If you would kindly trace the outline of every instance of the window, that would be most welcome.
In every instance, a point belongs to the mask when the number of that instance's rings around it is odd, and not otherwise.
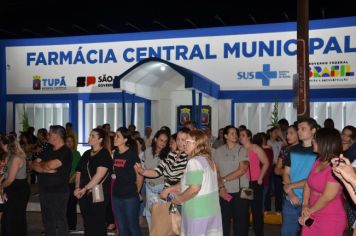
[[[85,135],[84,140],[86,140],[89,135],[90,131],[98,126],[106,123],[110,124],[112,132],[118,128],[123,126],[122,111],[122,103],[85,103]],[[138,131],[143,135],[144,127],[144,103],[135,103],[135,112],[134,123],[136,126]],[[131,103],[126,103],[126,127],[131,123]]]
[[[54,125],[60,125],[64,126],[69,120],[69,103],[58,103],[54,104],[42,103],[17,103],[15,106],[15,131],[18,133],[23,130],[23,116],[25,111],[28,117],[29,125],[34,127],[36,131],[37,129],[44,128],[49,129],[49,126]]]
[[[347,125],[351,125],[356,126],[356,109],[356,102],[353,101],[349,102],[314,102],[310,103],[310,116],[312,117],[322,126],[326,118],[334,119],[335,127],[340,130]],[[271,122],[271,114],[275,103],[235,103],[235,125],[238,126],[244,124],[253,132],[251,133],[264,132],[271,127],[269,125]],[[286,118],[291,125],[295,121],[297,116],[296,109],[293,109],[293,103],[278,103],[279,119]]]

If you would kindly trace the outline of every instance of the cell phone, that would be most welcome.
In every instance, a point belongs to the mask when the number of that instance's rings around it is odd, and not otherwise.
[[[345,160],[341,159],[340,155],[339,158],[337,162],[337,165],[335,166],[339,166],[341,162],[342,163],[345,163]]]
[[[305,225],[309,227],[314,223],[314,219],[310,218],[309,218],[305,221]]]
[[[225,195],[224,193],[223,199],[229,202],[231,201],[233,197],[229,194],[227,192]]]

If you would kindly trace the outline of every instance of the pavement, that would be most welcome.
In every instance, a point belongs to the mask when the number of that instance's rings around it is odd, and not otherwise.
[[[31,195],[29,203],[27,209],[28,235],[29,236],[40,236],[42,231],[43,231],[42,220],[38,195],[37,186],[35,185],[31,185]],[[276,235],[276,236],[280,234],[280,225],[275,225],[265,224],[264,229],[265,235],[271,236]],[[77,220],[78,218],[77,229],[78,231],[69,233],[71,235],[84,235],[83,228],[83,223],[81,215],[79,212],[79,206],[78,209]],[[149,236],[148,228],[147,223],[141,225],[142,236]],[[255,235],[251,227],[250,231],[249,236]],[[108,232],[108,235],[115,235],[115,232]]]

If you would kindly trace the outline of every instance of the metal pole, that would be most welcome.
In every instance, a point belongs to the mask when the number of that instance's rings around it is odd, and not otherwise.
[[[196,92],[194,88],[192,91],[192,116],[191,121],[196,121]]]
[[[310,98],[309,75],[308,71],[309,61],[309,48],[308,44],[309,40],[309,26],[308,22],[309,18],[309,0],[298,0],[297,3],[297,62],[298,84],[298,88],[297,95],[298,93],[297,114],[297,118],[308,117],[310,116],[310,104],[309,102]]]
[[[202,107],[202,94],[200,91],[199,95],[198,106],[198,119],[197,117],[198,121],[198,128],[201,128],[202,127],[201,123]]]
[[[122,116],[123,123],[123,127],[126,127],[126,106],[125,95],[126,93],[124,89],[122,92],[122,114],[123,118]]]
[[[135,94],[132,95],[131,108],[131,124],[134,124],[135,114]]]

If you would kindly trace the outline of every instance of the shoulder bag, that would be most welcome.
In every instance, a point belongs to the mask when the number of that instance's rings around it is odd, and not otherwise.
[[[110,173],[106,173],[105,177],[99,183],[93,187],[91,191],[92,193],[92,202],[95,203],[99,203],[104,201],[105,200],[104,197],[103,187],[102,185],[104,181],[105,181],[109,174]],[[87,170],[90,181],[92,178],[90,174],[89,167],[89,161],[87,164]]]
[[[250,180],[249,182],[249,186],[247,187],[241,187],[240,182],[240,176],[239,178],[239,183],[240,193],[239,191],[240,197],[241,199],[252,200],[254,199],[254,192],[252,188],[250,186]],[[248,167],[249,169],[249,173],[251,177],[251,175],[250,166]]]

